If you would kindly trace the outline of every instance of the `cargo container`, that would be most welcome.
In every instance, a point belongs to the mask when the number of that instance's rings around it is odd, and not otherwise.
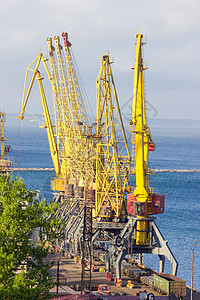
[[[68,195],[72,195],[73,197],[74,193],[74,185],[72,184],[65,184],[65,193]]]
[[[145,284],[150,286],[153,287],[154,283],[154,276],[152,275],[148,276],[140,276],[140,281]]]
[[[122,264],[122,271],[125,275],[126,273],[127,268],[131,267],[130,266],[130,264],[125,261],[123,261]]]
[[[100,253],[99,256],[99,260],[102,260],[100,261],[105,262],[105,259],[106,253]]]
[[[158,275],[156,274],[154,274],[154,288],[155,290],[164,294],[170,295],[171,294],[175,294],[176,297],[179,298],[186,296],[186,281],[183,280],[171,274],[164,274],[162,273]]]
[[[87,189],[86,191],[86,195],[87,199],[92,200],[94,201],[95,199],[95,190],[93,189]]]
[[[80,198],[84,198],[84,187],[75,187],[74,190],[74,196]]]
[[[140,269],[142,268],[136,267],[129,267],[125,269],[125,274],[132,278],[134,278],[139,279],[140,277],[140,276],[144,275],[148,275],[148,273],[144,270]]]

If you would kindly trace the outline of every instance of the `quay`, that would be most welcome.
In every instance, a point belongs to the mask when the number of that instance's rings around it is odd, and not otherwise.
[[[173,298],[166,295],[162,295],[150,287],[139,281],[135,279],[131,278],[133,286],[132,288],[127,287],[127,283],[130,279],[127,275],[123,274],[122,277],[122,286],[120,287],[115,285],[114,281],[110,281],[106,280],[105,276],[105,272],[97,272],[92,272],[92,280],[91,278],[92,289],[95,295],[95,290],[97,293],[98,284],[106,284],[110,286],[111,294],[110,296],[107,296],[107,300],[110,299],[125,299],[139,300],[139,297],[137,296],[138,292],[146,291],[148,293],[146,294],[153,293],[156,300],[168,300]],[[58,297],[69,294],[70,295],[80,295],[81,279],[81,264],[75,262],[73,258],[62,257],[57,253],[52,256],[52,259],[55,263],[50,272],[51,275],[56,281],[58,277],[57,274],[57,261],[59,261],[59,280]],[[186,291],[186,296],[182,297],[182,300],[190,300],[190,295],[191,291],[189,286],[187,286]],[[193,290],[193,300],[200,300],[200,293]],[[95,260],[96,267],[103,267],[102,262]],[[52,294],[56,294],[56,287],[51,290]],[[104,300],[104,297],[100,298]],[[76,299],[75,297],[70,299]]]
[[[164,172],[183,173],[200,173],[200,169],[152,169],[152,171],[157,172],[162,172],[160,173]],[[54,171],[54,168],[11,168],[11,171]]]

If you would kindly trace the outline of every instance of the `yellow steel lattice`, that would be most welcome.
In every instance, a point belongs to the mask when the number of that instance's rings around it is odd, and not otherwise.
[[[126,215],[126,211],[125,194],[129,188],[130,184],[130,157],[126,139],[116,91],[110,63],[108,55],[104,55],[102,59],[100,71],[97,80],[97,118],[96,133],[97,139],[96,178],[96,217],[105,218],[118,218]]]

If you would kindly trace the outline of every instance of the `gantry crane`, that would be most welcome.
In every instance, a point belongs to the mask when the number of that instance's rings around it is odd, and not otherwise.
[[[24,117],[25,109],[32,89],[35,79],[37,79],[39,87],[40,93],[43,109],[45,120],[45,127],[47,130],[48,139],[49,143],[50,151],[55,170],[58,179],[61,173],[61,167],[59,155],[56,142],[52,123],[49,112],[45,94],[42,82],[43,78],[44,79],[38,69],[39,69],[40,62],[42,61],[43,64],[50,80],[52,84],[52,86],[56,94],[56,87],[53,82],[52,78],[46,65],[46,59],[44,58],[42,53],[39,53],[38,57],[27,67],[26,71],[24,89],[23,94],[22,105],[20,114],[18,118],[22,120]],[[29,70],[33,72],[33,73],[29,87],[27,93],[26,92],[26,87],[27,83],[28,73]],[[31,68],[33,65],[33,69]]]
[[[91,129],[88,125],[87,117],[74,66],[70,51],[71,42],[69,42],[67,33],[62,33],[66,60],[64,60],[62,52],[63,47],[61,46],[59,36],[54,36],[55,48],[52,44],[52,38],[47,38],[47,43],[49,52],[50,72],[46,64],[46,60],[42,53],[33,61],[27,69],[22,103],[22,107],[19,119],[23,119],[25,110],[35,79],[38,79],[39,86],[45,120],[45,126],[48,135],[50,150],[56,172],[56,176],[52,182],[52,190],[60,192],[54,195],[54,202],[62,202],[62,209],[56,212],[56,216],[60,216],[66,225],[65,232],[66,240],[71,242],[70,247],[72,253],[77,254],[81,246],[83,274],[82,283],[85,283],[88,272],[87,264],[89,260],[89,273],[91,276],[91,256],[92,214],[92,201],[94,193],[93,187],[95,178],[94,173],[94,140],[91,133]],[[55,126],[52,124],[44,91],[41,74],[39,70],[40,62],[42,62],[52,86],[55,118]],[[28,72],[30,70],[33,74],[27,93],[26,88]],[[78,228],[77,232],[74,230]]]
[[[90,176],[88,177],[86,171],[85,190],[85,203],[84,210],[79,213],[76,217],[70,212],[70,217],[66,227],[65,236],[66,234],[66,242],[64,249],[77,257],[80,248],[82,263],[82,286],[84,286],[84,280],[88,284],[88,274],[91,274],[91,269],[86,267],[87,263],[91,268],[91,255],[93,243],[98,244],[100,240],[101,243],[108,244],[112,238],[118,234],[120,230],[124,228],[126,221],[127,212],[126,203],[127,194],[130,190],[130,166],[131,158],[129,152],[120,110],[117,94],[111,68],[111,64],[109,55],[103,55],[99,74],[97,78],[97,107],[96,122],[92,126],[96,131],[93,136],[95,143],[95,148],[91,148],[91,141],[89,137],[87,140],[87,146],[86,157],[88,162],[90,156],[94,156],[93,163],[96,161],[94,165],[95,173],[95,196],[94,189],[89,188]],[[81,240],[82,232],[84,237]],[[82,217],[84,212],[84,218]]]
[[[65,142],[67,139],[69,134],[67,130],[70,126],[70,119],[68,111],[69,111],[67,107],[65,102],[63,101],[59,83],[59,77],[57,65],[54,55],[55,48],[52,44],[52,39],[50,37],[46,39],[48,47],[49,53],[50,73],[53,84],[52,88],[54,109],[55,127],[55,133],[57,144],[58,153],[59,157],[65,157],[69,156],[69,148]],[[69,176],[69,172],[68,167],[64,159],[63,159],[61,163],[61,167],[62,169],[60,178],[64,179],[58,179],[58,175],[54,180],[52,186],[52,190],[62,190],[64,185],[62,181]]]
[[[88,258],[91,267],[91,258],[92,244],[96,242],[110,246],[105,259],[106,265],[106,274],[110,275],[112,263],[115,267],[116,273],[116,281],[121,278],[121,262],[127,254],[140,254],[141,259],[144,252],[158,255],[160,259],[160,272],[164,271],[165,256],[172,264],[172,274],[176,275],[178,265],[174,256],[155,223],[151,215],[164,213],[164,195],[157,195],[149,183],[149,177],[152,173],[149,166],[148,157],[149,151],[153,151],[155,147],[147,121],[143,71],[145,70],[142,51],[142,34],[137,35],[134,71],[133,98],[132,117],[130,122],[134,155],[135,166],[131,168],[131,158],[129,152],[113,77],[109,55],[103,55],[100,71],[97,80],[97,109],[96,122],[92,125],[97,127],[94,135],[88,123],[75,72],[70,51],[71,44],[66,33],[62,33],[67,68],[65,66],[59,37],[54,37],[55,47],[53,47],[51,38],[47,39],[50,63],[50,73],[46,65],[46,61],[41,53],[27,69],[33,71],[33,76],[25,98],[25,87],[20,118],[22,118],[35,78],[38,80],[45,118],[51,153],[56,172],[53,189],[61,192],[69,196],[69,201],[63,201],[62,209],[57,212],[66,224],[65,231],[65,239],[63,243],[63,249],[75,256],[79,253],[83,256],[83,275],[87,273],[85,267]],[[55,135],[48,110],[40,73],[38,69],[42,60],[52,86],[55,111],[56,131]],[[130,183],[130,174],[134,174],[135,188],[131,190]],[[72,187],[80,188],[80,193],[76,194]],[[35,68],[30,68],[35,62]],[[86,239],[82,238],[84,233]]]
[[[82,122],[82,126],[77,128],[79,129],[78,130],[86,134],[87,132],[88,121],[84,103],[80,89],[72,57],[70,49],[71,48],[71,44],[68,39],[68,35],[65,31],[64,33],[63,31],[62,36],[64,43],[64,48],[66,64],[67,80],[68,84],[68,88],[70,96],[71,108],[73,112],[73,119],[74,123],[80,126]]]
[[[33,61],[27,69],[24,90],[21,112],[19,118],[23,120],[23,115],[35,80],[37,77],[39,86],[45,119],[45,126],[47,130],[51,154],[56,172],[56,176],[52,183],[52,190],[58,191],[64,193],[69,193],[73,194],[73,187],[83,188],[86,175],[90,180],[87,179],[88,188],[93,186],[94,176],[93,163],[92,159],[86,160],[86,154],[88,146],[88,138],[90,141],[89,146],[90,150],[93,146],[93,140],[88,137],[88,125],[86,113],[75,70],[69,48],[71,44],[68,40],[68,34],[63,32],[63,36],[66,58],[65,64],[62,53],[62,47],[58,36],[54,36],[55,47],[53,47],[51,38],[47,38],[47,43],[49,51],[50,72],[47,66],[46,61],[42,53]],[[41,60],[52,86],[55,117],[55,132],[51,121],[43,86],[41,74],[39,68]],[[30,69],[33,73],[27,94],[26,88],[28,72]],[[53,52],[56,50],[56,58]]]
[[[60,156],[63,158],[63,164],[66,168],[66,180],[65,184],[73,184],[76,186],[84,186],[85,178],[87,168],[87,174],[90,173],[90,186],[92,187],[94,177],[92,163],[89,159],[86,163],[85,156],[87,150],[88,132],[88,124],[86,112],[77,77],[70,50],[71,44],[68,39],[68,34],[63,32],[62,36],[64,44],[64,56],[62,53],[62,47],[59,36],[54,36],[55,49],[52,45],[52,39],[47,37],[47,42],[49,50],[49,56],[51,73],[56,83],[57,89],[60,96],[61,103],[58,103],[56,96],[54,92],[54,98],[56,121],[58,148],[61,152]],[[91,148],[93,143],[91,138],[90,140]],[[56,59],[54,55],[54,50],[56,53]]]
[[[107,271],[110,272],[111,257],[115,261],[116,269],[116,280],[121,279],[121,263],[126,254],[140,254],[141,264],[144,253],[149,253],[159,255],[160,263],[159,271],[164,272],[165,257],[167,257],[172,264],[172,274],[176,275],[178,265],[176,260],[154,221],[156,217],[151,217],[151,215],[163,213],[164,211],[164,195],[158,195],[150,186],[149,181],[149,177],[151,173],[148,160],[148,152],[154,150],[155,146],[147,123],[146,108],[146,102],[144,90],[144,81],[143,72],[145,69],[143,61],[142,47],[143,43],[142,40],[143,36],[139,33],[137,37],[134,70],[133,98],[132,111],[132,117],[130,122],[131,128],[131,132],[134,136],[132,140],[135,151],[135,164],[134,168],[135,178],[135,187],[133,193],[128,194],[127,201],[127,211],[129,215],[129,219],[126,225],[115,239],[115,241],[111,246],[107,255],[106,262]]]
[[[149,177],[151,173],[148,160],[148,151],[154,151],[154,144],[150,130],[147,124],[146,107],[146,102],[144,88],[143,70],[145,70],[142,53],[142,35],[138,35],[137,38],[136,51],[134,69],[133,99],[132,110],[132,117],[130,121],[131,128],[131,132],[136,137],[132,140],[135,151],[135,162],[136,186],[134,190],[133,195],[129,195],[128,200],[133,204],[133,209],[131,213],[137,215],[138,221],[138,226],[136,244],[141,245],[148,245],[150,240],[148,225],[149,227],[148,221],[143,221],[143,216],[147,217],[152,214],[164,213],[164,195],[155,195],[149,184]]]
[[[8,174],[11,169],[13,165],[12,162],[7,159],[6,160],[6,155],[9,151],[10,153],[10,146],[5,146],[5,139],[6,141],[5,132],[5,114],[2,112],[0,112],[0,139],[1,145],[0,162],[0,172],[1,174],[4,173]]]
[[[127,143],[124,127],[122,120],[118,99],[111,67],[109,55],[103,55],[99,74],[97,80],[97,103],[96,126],[96,135],[97,139],[96,148],[96,185],[95,210],[96,218],[106,221],[110,221],[114,219],[119,222],[120,220],[125,218],[127,213],[125,196],[129,190],[130,184],[130,162],[131,160]]]

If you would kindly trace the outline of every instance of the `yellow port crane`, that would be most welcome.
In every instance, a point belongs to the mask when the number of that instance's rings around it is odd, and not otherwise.
[[[124,129],[116,90],[111,68],[111,63],[108,55],[103,55],[99,74],[97,80],[97,104],[96,135],[97,139],[96,150],[97,155],[96,158],[96,205],[95,210],[97,218],[108,220],[114,219],[118,220],[125,217],[127,213],[126,208],[125,194],[129,191],[130,181],[130,156]]]
[[[9,151],[10,153],[10,146],[5,146],[5,139],[6,141],[5,132],[5,114],[2,112],[0,112],[0,139],[1,145],[0,162],[0,173],[4,173],[8,174],[11,169],[12,165],[13,166],[12,162],[6,159],[6,155]]]
[[[61,96],[58,76],[58,70],[56,62],[54,55],[54,51],[55,49],[52,44],[52,38],[48,37],[46,40],[47,42],[49,53],[50,71],[53,84],[52,88],[54,108],[54,112],[55,124],[56,124],[55,129],[56,130],[55,134],[57,142],[57,147],[59,155],[59,157],[65,157],[68,155],[68,151],[69,151],[66,146],[65,140],[67,139],[67,128],[69,128],[70,124],[68,123],[70,119],[68,115],[68,110],[60,97]],[[60,178],[68,177],[69,171],[67,168],[66,161],[65,163],[64,158],[61,162],[61,174]],[[60,190],[60,188],[64,184],[62,183],[63,179],[54,178],[54,185],[53,183],[52,188],[56,190],[56,189]],[[62,184],[59,184],[61,182]]]
[[[147,123],[146,108],[146,103],[144,85],[144,74],[145,66],[143,60],[142,45],[143,47],[143,37],[141,33],[137,35],[134,71],[133,97],[132,108],[132,117],[130,121],[134,157],[133,158],[135,165],[132,172],[134,176],[135,188],[133,188],[133,192],[127,195],[127,206],[128,220],[118,236],[116,236],[114,241],[111,246],[106,257],[106,270],[109,274],[111,270],[111,263],[115,266],[116,278],[116,282],[120,282],[121,278],[121,264],[126,255],[140,254],[140,263],[143,264],[143,254],[147,253],[150,254],[158,255],[160,261],[159,264],[159,272],[164,272],[165,256],[172,264],[172,274],[176,276],[178,264],[172,252],[163,237],[155,222],[154,223],[155,217],[150,215],[160,214],[164,212],[164,202],[165,196],[156,194],[154,189],[150,187],[149,178],[152,173],[149,166],[148,155],[149,151],[154,151],[155,146]]]
[[[76,186],[84,186],[86,174],[86,172],[91,174],[89,184],[89,186],[92,186],[94,177],[90,159],[86,161],[86,153],[88,150],[88,124],[86,112],[77,77],[73,61],[70,50],[71,44],[68,39],[68,34],[63,32],[62,36],[64,44],[64,51],[65,55],[62,54],[63,46],[61,45],[59,36],[54,36],[55,49],[52,45],[52,39],[47,37],[47,42],[49,50],[50,70],[56,84],[59,95],[60,102],[58,103],[57,95],[54,94],[54,101],[56,121],[57,135],[57,141],[58,149],[62,158],[62,165],[65,170],[65,184],[73,184]],[[58,190],[56,184],[59,181],[55,178],[54,183],[54,190]],[[54,50],[56,53],[56,59],[54,56]]]
[[[46,39],[49,51],[50,70],[54,83],[56,87],[56,94],[53,89],[53,97],[55,118],[55,122],[57,142],[58,152],[62,162],[62,178],[55,178],[52,185],[52,190],[59,190],[64,191],[65,185],[67,183],[71,180],[76,177],[77,167],[76,159],[72,159],[72,150],[74,154],[75,153],[74,149],[76,136],[74,125],[72,113],[72,107],[70,94],[68,92],[68,83],[66,75],[66,69],[61,51],[62,49],[60,42],[59,36],[55,36],[54,39],[55,43],[55,47],[53,47],[51,38]],[[53,55],[56,49],[56,57]]]
[[[45,120],[45,126],[47,130],[50,150],[56,172],[56,176],[52,183],[52,190],[65,192],[67,185],[71,184],[75,186],[84,186],[84,182],[87,174],[87,185],[92,187],[94,178],[93,169],[93,163],[91,159],[86,159],[88,150],[93,147],[93,142],[87,135],[88,129],[88,125],[86,113],[76,74],[69,48],[71,44],[68,40],[68,33],[62,33],[65,51],[66,61],[63,59],[62,48],[58,35],[54,37],[55,47],[53,47],[51,38],[47,38],[47,43],[49,51],[50,71],[47,66],[46,61],[42,53],[31,63],[27,69],[26,73],[24,89],[21,112],[18,119],[23,119],[24,112],[35,80],[37,77],[39,86]],[[41,74],[39,71],[40,62],[42,62],[52,86],[55,118],[55,132],[51,121],[43,86]],[[26,90],[28,71],[33,71],[32,78],[27,93]],[[53,53],[56,49],[56,57]]]
[[[143,60],[142,47],[143,43],[142,40],[143,36],[139,33],[137,37],[134,70],[133,98],[132,111],[132,117],[130,121],[131,131],[136,137],[132,139],[135,150],[135,172],[136,186],[133,192],[132,199],[131,199],[133,207],[133,212],[136,216],[137,214],[138,222],[136,244],[141,245],[148,245],[150,241],[149,230],[149,221],[144,220],[144,216],[148,217],[150,215],[164,212],[164,196],[156,195],[150,186],[149,181],[149,177],[152,173],[149,166],[148,157],[149,151],[154,151],[154,144],[150,130],[147,124],[146,107],[143,72],[146,69]]]
[[[78,129],[85,133],[87,132],[88,121],[84,103],[81,93],[73,61],[70,49],[71,48],[71,44],[68,39],[68,35],[65,31],[64,33],[63,31],[62,36],[64,42],[64,46],[66,65],[67,78],[69,94],[70,96],[70,102],[72,103],[71,108],[73,112],[74,120],[74,122],[78,125],[79,125]],[[80,127],[79,123],[82,123],[82,127]]]
[[[61,173],[60,160],[59,158],[57,146],[54,134],[53,127],[50,116],[47,103],[42,81],[44,79],[38,69],[39,69],[40,62],[42,61],[43,64],[50,80],[52,84],[52,86],[56,94],[56,88],[53,82],[52,78],[46,65],[46,59],[44,58],[42,53],[39,53],[38,57],[27,67],[26,71],[24,89],[23,94],[22,105],[20,114],[18,118],[22,120],[24,118],[24,114],[27,103],[35,80],[37,77],[40,93],[43,109],[45,120],[45,126],[47,130],[48,139],[50,148],[50,151],[54,166],[56,174],[59,177]],[[27,81],[28,75],[28,71],[32,71],[33,73],[29,87],[27,93],[26,92]],[[33,70],[32,68],[33,65]]]
[[[65,90],[64,88],[65,97],[68,101],[68,112],[70,116],[71,125],[68,129],[70,134],[68,139],[68,141],[70,137],[71,145],[71,158],[70,163],[71,161],[71,177],[74,176],[74,185],[85,185],[86,177],[87,172],[87,184],[92,188],[94,175],[93,172],[92,159],[86,159],[88,148],[93,148],[93,142],[91,138],[89,138],[88,123],[86,111],[84,103],[74,65],[70,49],[71,48],[71,44],[68,39],[68,34],[63,31],[62,35],[64,46],[65,68],[64,65],[64,59],[62,59],[61,52],[62,48],[60,45],[58,36],[54,36],[54,40],[56,48],[57,59],[61,76],[65,81]]]

